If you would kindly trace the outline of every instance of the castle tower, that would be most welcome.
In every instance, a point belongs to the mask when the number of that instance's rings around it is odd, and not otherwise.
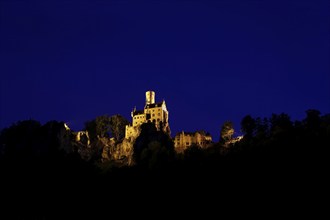
[[[146,105],[153,104],[155,103],[155,92],[153,91],[147,91],[146,94]]]

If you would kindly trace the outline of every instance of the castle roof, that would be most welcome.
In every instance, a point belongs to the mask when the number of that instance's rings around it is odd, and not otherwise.
[[[137,111],[133,111],[133,116],[137,115],[141,115],[145,113],[144,112],[143,110],[139,110]]]
[[[162,106],[163,102],[158,102],[160,103],[148,104],[147,104],[145,108],[149,108],[160,107]]]

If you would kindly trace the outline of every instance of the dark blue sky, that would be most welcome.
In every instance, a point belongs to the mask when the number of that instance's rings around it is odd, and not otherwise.
[[[19,120],[36,119],[44,123],[50,120],[66,121],[73,130],[82,129],[84,122],[104,114],[121,114],[130,120],[130,111],[136,105],[140,110],[144,106],[146,90],[155,90],[158,102],[165,98],[170,114],[170,124],[173,134],[182,130],[192,131],[201,129],[211,132],[215,140],[218,140],[220,127],[226,120],[233,120],[237,132],[240,128],[239,121],[247,114],[254,116],[269,116],[273,113],[287,113],[294,119],[302,119],[305,115],[305,110],[312,108],[320,110],[323,114],[330,113],[330,24],[329,1],[310,0],[304,1],[251,1],[245,0],[209,1],[205,0],[115,1],[34,1],[1,0],[0,9],[0,71],[1,75],[0,118],[0,127],[4,128]]]

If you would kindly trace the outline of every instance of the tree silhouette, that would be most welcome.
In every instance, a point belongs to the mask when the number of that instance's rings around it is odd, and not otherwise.
[[[248,115],[244,117],[241,122],[241,130],[244,134],[244,136],[245,138],[249,138],[253,137],[255,131],[256,125],[255,119],[253,118],[249,115]]]
[[[33,153],[33,149],[38,141],[39,134],[41,125],[38,121],[32,120],[26,120],[24,121],[19,121],[8,128],[2,129],[0,136],[0,143],[1,151],[6,157],[17,158],[23,158]]]
[[[111,120],[109,116],[107,115],[103,115],[97,117],[93,120],[85,122],[85,130],[87,130],[92,141],[96,140],[98,136],[99,137],[110,137],[110,122]]]
[[[282,113],[278,115],[273,113],[270,119],[270,127],[271,137],[273,140],[280,141],[287,141],[292,138],[292,133],[293,125],[291,120],[290,119],[289,115],[285,114],[286,113]]]
[[[129,124],[128,120],[126,119],[122,116],[118,114],[110,117],[111,116],[105,115],[99,116],[97,117],[93,120],[85,122],[85,130],[87,130],[91,139],[91,141],[96,141],[97,137],[101,138],[105,137],[110,138],[108,137],[113,137],[118,141],[122,140],[124,138],[125,134],[125,128],[127,124]]]
[[[233,123],[231,121],[227,121],[222,125],[220,133],[220,141],[221,143],[225,143],[230,140],[231,140],[234,133]]]
[[[110,131],[113,136],[117,141],[121,141],[125,136],[125,133],[126,125],[130,124],[129,123],[129,121],[121,115],[117,114],[110,117]]]
[[[310,132],[312,132],[317,135],[319,135],[315,133],[318,133],[321,125],[321,120],[320,113],[321,115],[320,111],[314,109],[310,109],[306,111],[306,117],[303,121],[304,125],[305,125],[307,130]]]

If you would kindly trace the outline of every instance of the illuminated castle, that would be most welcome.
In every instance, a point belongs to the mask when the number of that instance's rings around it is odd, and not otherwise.
[[[143,123],[147,123],[149,122],[154,123],[156,127],[158,130],[162,130],[167,133],[170,134],[170,129],[168,120],[169,118],[169,113],[166,107],[166,104],[164,100],[162,102],[156,103],[155,100],[155,92],[153,91],[147,91],[146,94],[146,101],[145,106],[143,110],[136,110],[136,108],[135,107],[131,113],[132,120],[132,124],[126,126],[125,137],[126,138],[132,140],[130,139],[135,139],[140,133],[140,127]]]
[[[212,142],[212,138],[210,134],[203,131],[190,132],[186,132],[182,131],[182,132],[177,133],[173,140],[174,140],[174,145],[176,152],[181,153],[185,150],[193,145],[195,145],[201,148],[207,148]]]

